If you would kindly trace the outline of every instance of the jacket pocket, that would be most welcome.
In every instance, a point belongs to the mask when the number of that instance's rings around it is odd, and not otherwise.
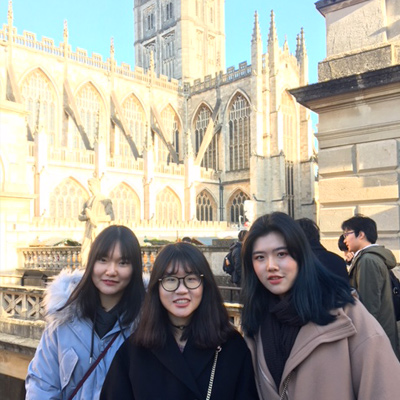
[[[79,359],[78,356],[75,351],[71,348],[70,347],[63,355],[60,364],[60,374],[61,386],[62,390],[64,390],[66,386],[70,383],[71,377]]]

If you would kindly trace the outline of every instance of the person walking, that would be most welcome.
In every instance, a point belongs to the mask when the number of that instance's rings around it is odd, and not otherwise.
[[[392,252],[383,246],[376,244],[378,237],[377,227],[375,221],[368,217],[361,215],[356,215],[342,223],[344,241],[349,250],[354,253],[353,259],[349,270],[350,284],[355,288],[359,295],[361,301],[367,309],[377,320],[381,325],[389,338],[395,353],[400,361],[400,354],[398,346],[398,334],[392,295],[392,289],[389,271],[396,266],[396,260]]]
[[[46,317],[47,323],[34,357],[29,365],[26,380],[26,400],[60,399],[65,400],[76,399],[98,399],[104,379],[116,351],[133,330],[138,317],[145,291],[142,276],[142,262],[140,245],[134,233],[128,227],[113,225],[100,232],[91,246],[86,271],[76,270],[72,273],[63,271],[47,289],[44,302],[47,313]]]
[[[398,379],[400,375],[400,365],[393,352],[387,336],[380,325],[352,293],[348,282],[327,270],[313,254],[305,234],[297,223],[285,213],[275,212],[258,218],[252,225],[243,246],[243,276],[242,287],[243,297],[242,328],[252,355],[259,395],[261,400],[308,400],[313,399],[336,400],[363,400],[370,399],[389,400],[398,397]]]
[[[202,252],[190,243],[178,242],[164,247],[157,256],[151,274],[148,289],[144,302],[142,316],[137,330],[121,347],[117,353],[106,378],[100,398],[102,400],[143,400],[147,399],[180,400],[196,399],[219,400],[253,400],[258,399],[250,353],[240,333],[236,331],[231,323],[210,267]]]

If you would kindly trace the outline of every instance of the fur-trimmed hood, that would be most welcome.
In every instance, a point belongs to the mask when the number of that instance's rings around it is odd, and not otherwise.
[[[72,270],[63,269],[60,273],[54,280],[54,281],[47,286],[43,302],[45,309],[46,321],[50,324],[55,324],[57,326],[72,318],[78,312],[76,305],[72,304],[68,307],[62,310],[59,309],[64,306],[73,291],[81,279],[84,273],[84,270]]]

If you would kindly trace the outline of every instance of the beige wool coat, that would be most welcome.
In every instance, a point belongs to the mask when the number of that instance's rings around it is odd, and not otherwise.
[[[378,322],[368,312],[358,299],[354,305],[349,305],[342,309],[332,311],[338,316],[334,322],[325,326],[320,326],[313,323],[309,323],[301,328],[285,366],[280,386],[278,391],[266,364],[260,334],[256,335],[254,339],[246,337],[246,341],[251,351],[260,399],[265,400],[279,400],[286,384],[287,388],[285,400],[309,400],[313,399],[324,400],[390,400],[397,399],[399,395],[400,365],[393,351],[387,336]]]

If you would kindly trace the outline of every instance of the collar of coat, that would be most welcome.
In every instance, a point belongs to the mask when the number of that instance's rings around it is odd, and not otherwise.
[[[193,342],[190,337],[185,345],[184,353],[180,351],[176,342],[172,334],[168,333],[166,345],[161,350],[160,348],[151,350],[155,357],[185,385],[190,389],[197,398],[204,398],[204,388],[200,389],[198,385],[198,378],[211,362],[215,355],[216,349],[201,349],[194,346]]]
[[[333,310],[331,313],[337,316],[333,322],[327,325],[323,326],[310,322],[301,328],[293,346],[292,350],[284,368],[279,393],[283,390],[284,383],[290,372],[294,370],[299,365],[317,348],[321,345],[325,343],[335,342],[353,336],[357,331],[352,321],[342,308]],[[273,385],[277,391],[273,378],[268,369],[264,356],[263,348],[260,334],[258,332],[254,338],[245,337],[247,343],[253,356],[253,361],[256,356],[257,363],[254,369],[260,369],[271,385]]]

